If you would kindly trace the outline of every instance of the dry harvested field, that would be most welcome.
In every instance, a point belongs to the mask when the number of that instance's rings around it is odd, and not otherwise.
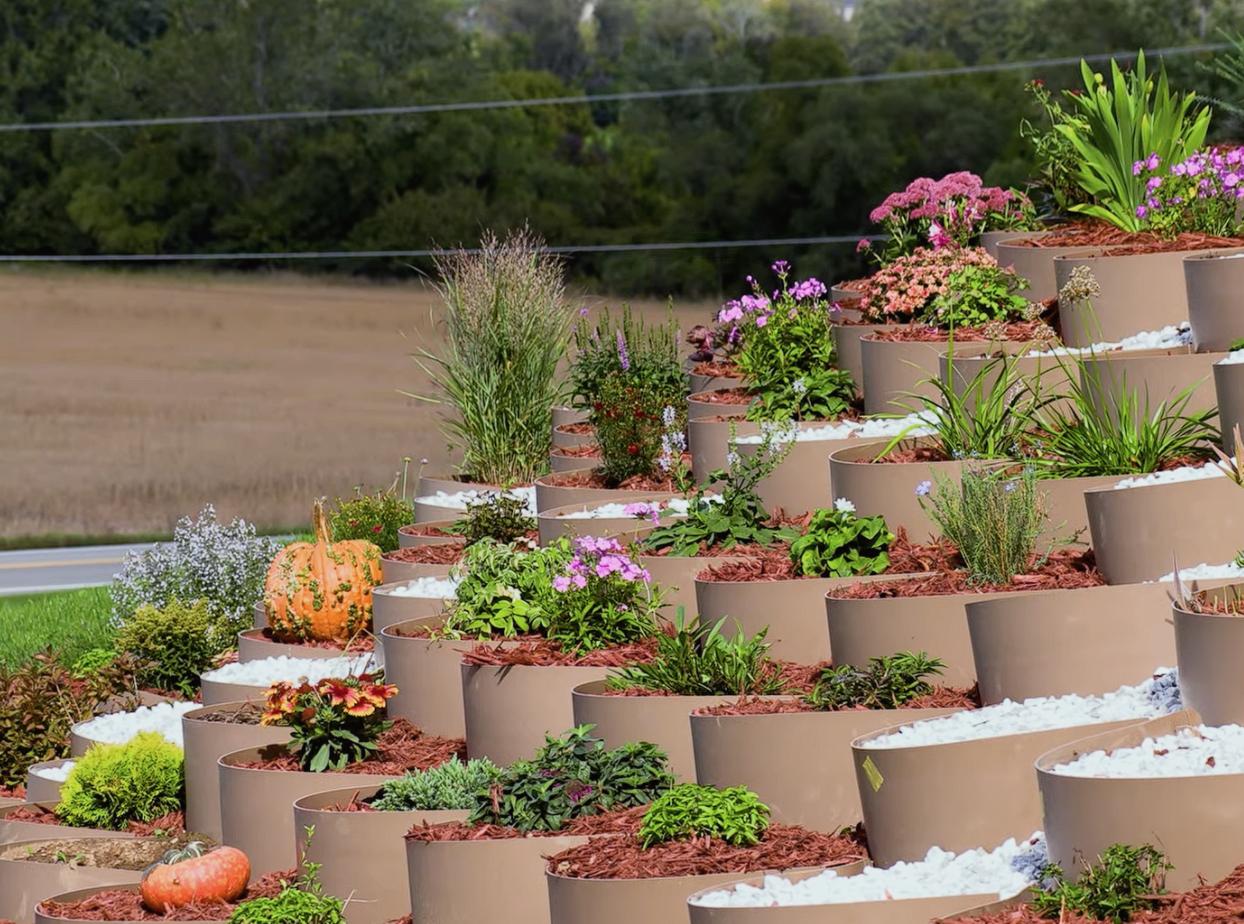
[[[299,277],[17,272],[0,275],[0,532],[7,536],[57,532],[135,532],[166,529],[179,517],[212,502],[223,516],[242,515],[265,527],[305,522],[310,497],[345,494],[356,484],[388,485],[405,455],[430,459],[429,471],[445,471],[452,458],[436,426],[438,409],[399,394],[399,390],[425,392],[428,383],[407,355],[418,345],[436,345],[438,300],[421,284],[350,284]],[[680,306],[683,321],[703,319],[707,304]],[[663,303],[635,303],[660,318]],[[584,296],[583,304],[605,304],[601,297]]]

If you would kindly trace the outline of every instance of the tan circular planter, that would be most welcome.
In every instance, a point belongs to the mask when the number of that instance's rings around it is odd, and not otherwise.
[[[626,497],[573,503],[541,510],[537,517],[541,545],[548,545],[559,539],[590,536],[599,538],[620,536],[648,526],[651,522],[647,518],[631,516],[580,518],[568,518],[565,514],[591,510],[612,503],[662,503],[679,495],[664,492],[652,493],[624,492]],[[670,522],[668,517],[663,522]]]
[[[758,794],[771,809],[773,820],[828,832],[859,823],[862,813],[850,747],[852,740],[874,730],[958,711],[953,709],[856,710],[721,716],[692,714],[690,721],[697,783],[720,787],[745,786]]]
[[[552,426],[555,428],[566,424],[582,422],[588,420],[586,411],[568,406],[562,405],[557,405],[552,408]]]
[[[225,754],[245,749],[287,743],[290,738],[290,729],[284,727],[208,721],[205,716],[236,710],[243,702],[230,702],[196,709],[183,715],[182,722],[186,786],[186,823],[188,830],[203,834],[219,842],[222,836],[218,760]]]
[[[430,500],[423,502],[420,498],[427,497],[432,498],[439,492],[453,494],[461,491],[472,490],[481,492],[499,490],[499,485],[461,480],[450,477],[420,476],[413,504],[416,524],[457,519],[464,512],[458,508],[439,505]]]
[[[123,832],[40,823],[9,819],[8,815],[18,808],[37,806],[52,812],[56,806],[56,802],[19,802],[0,807],[0,844],[8,844],[21,841],[36,840],[89,838],[114,838],[132,836]]]
[[[574,427],[577,431],[578,425],[587,421],[577,421],[566,424],[554,425],[551,443],[553,447],[559,447],[574,448],[594,442],[594,434],[590,432],[575,432],[566,428]]]
[[[931,846],[958,853],[985,844],[996,845],[1011,837],[1022,839],[1042,828],[1041,802],[1032,766],[1038,756],[1054,747],[1100,731],[1135,724],[1125,721],[1071,727],[942,744],[887,748],[867,748],[868,740],[897,729],[874,732],[852,741],[851,748],[872,861],[879,866],[923,859]]]
[[[413,826],[466,820],[470,813],[466,811],[402,811],[346,812],[334,810],[335,806],[348,803],[354,798],[367,799],[379,791],[380,783],[322,792],[296,799],[293,805],[294,830],[300,833],[313,826],[315,833],[306,849],[305,862],[320,864],[319,881],[328,895],[352,898],[345,906],[345,915],[350,924],[382,924],[409,913],[410,901],[404,836]]]
[[[373,631],[378,639],[386,628],[412,620],[439,617],[444,611],[450,598],[436,597],[412,597],[393,594],[395,587],[404,586],[405,581],[379,586],[373,590]]]
[[[614,748],[630,742],[644,741],[659,745],[666,753],[671,771],[679,782],[695,782],[697,778],[692,741],[690,714],[695,710],[736,701],[737,694],[708,696],[668,695],[625,696],[604,694],[605,681],[595,681],[573,688],[572,699],[574,725],[591,724],[595,726],[593,734],[604,740],[606,748]]]
[[[732,427],[738,436],[756,435],[761,431],[759,423],[747,421],[741,418],[723,421],[710,418],[723,415],[712,414],[702,419],[692,419],[688,421],[688,449],[692,457],[692,475],[698,485],[704,483],[711,472],[718,470],[728,470],[727,454]]]
[[[35,907],[42,900],[71,890],[99,888],[140,883],[143,871],[77,866],[67,863],[53,863],[8,859],[0,859],[0,917],[14,921],[25,922],[34,920]],[[7,846],[25,847],[36,849],[48,841],[60,838],[45,838],[39,840],[19,841]]]
[[[567,455],[560,453],[555,450],[549,456],[550,473],[557,474],[575,471],[589,470],[598,467],[601,463],[601,455],[597,452],[590,456],[583,456]]]
[[[1051,768],[1092,751],[1139,746],[1147,738],[1173,733],[1180,727],[1201,724],[1196,712],[1186,711],[1079,739],[1044,752],[1036,762],[1050,860],[1069,871],[1082,869],[1080,857],[1097,857],[1113,843],[1156,845],[1174,867],[1166,876],[1166,886],[1174,892],[1221,879],[1235,868],[1244,849],[1244,773],[1176,777],[1116,778],[1075,777],[1051,772]]]
[[[953,357],[944,352],[939,356],[942,380],[953,384],[956,394],[962,396],[969,409],[975,409],[977,396],[987,397],[1004,370],[1000,357],[987,354],[966,355],[957,350]],[[1033,393],[1044,397],[1068,393],[1069,372],[1078,372],[1079,367],[1075,356],[1010,355],[1007,364],[1011,371],[1012,388],[1020,384]],[[1060,409],[1068,414],[1074,405],[1069,398],[1053,400],[1042,412],[1048,414]],[[993,344],[1009,353],[1030,349],[1030,343],[1008,343]]]
[[[347,656],[347,652],[341,648],[325,648],[295,643],[281,643],[265,636],[263,629],[251,629],[238,633],[238,658],[241,663],[273,657],[285,657],[312,660],[324,660]]]
[[[864,410],[866,414],[903,414],[915,412],[921,408],[919,397],[935,398],[938,394],[935,382],[941,376],[941,355],[949,349],[948,342],[888,341],[864,337],[860,342],[863,380]],[[954,353],[966,355],[986,353],[994,347],[989,341],[954,342]]]
[[[1186,347],[1168,351],[1118,351],[1084,357],[1080,378],[1086,393],[1100,413],[1115,417],[1120,404],[1129,393],[1134,394],[1139,405],[1137,417],[1152,417],[1160,403],[1171,401],[1186,389],[1193,389],[1184,413],[1190,414],[1213,410],[1216,406],[1213,370],[1214,363],[1225,357],[1224,353],[1192,353]],[[1148,413],[1144,413],[1147,399]]]
[[[1241,294],[1244,290],[1244,260],[1211,254],[1189,254],[1182,261],[1188,316],[1191,325],[1195,349],[1200,352],[1217,352],[1229,350],[1231,344],[1240,338]]]
[[[55,901],[63,903],[71,903],[87,899],[99,892],[123,889],[138,891],[138,885],[121,884],[112,886],[84,888],[49,896],[43,901]],[[41,905],[36,908],[34,918],[35,924],[97,924],[97,921],[86,919],[52,917],[44,913]],[[201,924],[201,920],[195,921],[173,918],[161,919],[161,924]],[[122,921],[117,924],[131,924],[131,922]]]
[[[67,759],[57,759],[50,761],[40,762],[30,766],[27,771],[25,790],[25,801],[44,803],[59,803],[61,783],[56,781],[47,779],[36,774],[36,770],[53,768],[61,766]],[[15,800],[19,802],[24,800]]]
[[[706,391],[727,389],[740,387],[744,384],[741,376],[711,376],[692,373],[689,376],[689,394],[698,394]]]
[[[673,492],[634,491],[587,487],[576,487],[556,484],[554,480],[558,476],[545,476],[535,482],[537,506],[539,512],[581,504],[595,505],[613,502],[627,502],[640,498],[649,498],[659,494],[668,498],[676,496]]]
[[[1244,724],[1244,686],[1240,681],[1241,656],[1244,652],[1244,619],[1232,613],[1217,614],[1188,612],[1177,604],[1172,605],[1174,624],[1174,636],[1181,694],[1184,705],[1197,711],[1208,725]],[[1235,583],[1207,592],[1206,597],[1220,602],[1235,600],[1244,588],[1243,584]]]
[[[863,393],[865,388],[861,341],[865,337],[877,332],[897,329],[903,325],[893,324],[877,324],[854,323],[850,324],[834,324],[831,330],[835,346],[837,367],[850,372],[857,391]]]
[[[1076,267],[1085,266],[1091,271],[1101,291],[1090,303],[1059,304],[1060,329],[1064,342],[1071,346],[1085,346],[1105,340],[1114,341],[1139,331],[1152,330],[1188,320],[1188,293],[1185,282],[1183,262],[1186,256],[1232,252],[1226,249],[1210,251],[1178,251],[1110,256],[1100,249],[1093,249],[1076,254],[1063,255],[1054,260],[1057,287],[1061,290]]]
[[[1022,246],[1017,238],[998,243],[997,258],[1001,266],[1008,266],[1029,283],[1028,288],[1019,290],[1020,294],[1033,301],[1039,301],[1057,296],[1059,287],[1055,271],[1055,257],[1091,251],[1092,247],[1036,247]],[[1045,236],[1042,234],[1031,234],[1022,239],[1030,240]]]
[[[1219,362],[1212,366],[1216,401],[1219,409],[1219,422],[1224,446],[1230,454],[1234,454],[1234,431],[1238,426],[1244,434],[1244,363],[1223,364]]]
[[[780,510],[795,515],[818,509],[832,507],[835,498],[830,478],[828,457],[831,452],[853,440],[796,440],[791,444],[789,452],[770,474],[757,484],[756,490],[769,512]],[[740,456],[753,457],[760,451],[760,444],[739,444],[738,449]],[[809,429],[826,425],[826,422],[810,422],[802,425],[799,429]]]
[[[423,577],[434,577],[441,578],[448,577],[455,566],[451,564],[410,563],[386,558],[381,556],[382,583],[387,584],[410,581]]]
[[[406,851],[413,924],[482,924],[486,922],[505,922],[509,924],[550,924],[549,904],[544,872],[547,856],[586,843],[589,838],[578,836],[553,836],[486,840],[425,842],[407,839]]]
[[[1190,481],[1161,483],[1122,489],[1104,488],[1086,492],[1085,497],[1091,535],[1098,567],[1109,584],[1137,583],[1155,579],[1174,570],[1176,559],[1181,568],[1203,563],[1219,563],[1233,560],[1244,536],[1244,506],[1241,502],[1241,488],[1225,476]],[[1201,515],[1188,515],[1195,510]]]
[[[999,245],[1008,241],[1039,238],[1049,232],[1017,231],[989,231],[981,234],[980,245],[984,250],[996,259],[999,257]]]
[[[713,907],[700,904],[703,895],[724,888],[719,886],[701,890],[688,898],[689,924],[770,924],[779,920],[778,924],[920,924],[981,910],[1000,910],[996,893],[989,893],[878,901],[773,907]],[[744,884],[756,887],[763,886],[764,874],[734,880],[725,887]],[[811,870],[799,873],[786,872],[781,875],[792,881],[814,877],[823,870]],[[852,874],[847,869],[839,869],[842,875]]]
[[[690,394],[687,399],[687,420],[719,416],[744,418],[749,404],[716,401],[709,399],[712,393],[723,389],[710,389]]]
[[[740,560],[742,556],[723,555],[702,556],[646,555],[642,554],[636,559],[639,565],[649,571],[653,584],[660,589],[662,596],[662,616],[672,622],[681,608],[687,621],[693,619],[698,615],[698,607],[695,577],[707,568]]]
[[[464,664],[460,666],[468,753],[471,758],[487,757],[500,766],[531,757],[549,735],[560,735],[574,725],[571,690],[584,683],[605,679],[612,669],[604,667],[511,665],[504,666]]]
[[[443,621],[441,616],[419,618],[387,627],[380,634],[380,644],[385,656],[386,680],[398,687],[398,692],[388,703],[388,713],[394,718],[404,718],[427,733],[449,737],[465,737],[466,729],[462,697],[461,656],[476,643],[469,639],[454,641],[427,638],[413,633],[439,627]]]
[[[222,842],[245,851],[254,870],[283,869],[296,865],[304,838],[304,832],[295,830],[293,820],[293,802],[301,797],[328,790],[382,783],[398,777],[384,774],[351,774],[336,772],[316,773],[245,768],[238,764],[258,759],[283,745],[269,745],[265,747],[250,747],[224,755],[218,760],[222,834]]]
[[[438,545],[453,544],[462,541],[460,537],[452,536],[428,535],[419,535],[405,532],[405,526],[398,533],[399,548],[416,547],[426,545]],[[452,526],[459,521],[455,517],[438,521],[431,521],[419,524],[421,526],[445,529]]]

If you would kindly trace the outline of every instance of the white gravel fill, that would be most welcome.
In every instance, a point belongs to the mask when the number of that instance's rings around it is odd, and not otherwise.
[[[69,773],[77,763],[73,760],[68,760],[56,766],[40,768],[33,771],[33,775],[50,781],[62,783],[68,778]]]
[[[1038,831],[1029,840],[1018,843],[1011,838],[992,851],[979,848],[956,854],[933,846],[922,861],[897,863],[887,868],[867,867],[858,874],[841,876],[831,869],[795,883],[777,874],[766,874],[761,887],[740,884],[732,888],[705,894],[696,901],[697,905],[713,907],[764,907],[855,903],[961,895],[995,894],[1001,899],[1016,895],[1034,882],[1048,858],[1044,836]]]
[[[326,678],[340,678],[368,672],[374,669],[373,656],[369,653],[356,656],[325,659],[305,659],[283,656],[273,657],[246,662],[235,662],[201,674],[202,679],[216,682],[266,687],[281,681],[293,682],[303,679],[313,683]]]
[[[1112,485],[1115,490],[1155,485],[1207,479],[1226,476],[1218,461],[1211,461],[1200,465],[1182,466],[1174,469],[1126,478]]]
[[[1244,577],[1244,569],[1232,561],[1227,563],[1211,565],[1207,563],[1201,563],[1195,566],[1180,569],[1180,579],[1186,581]],[[1174,572],[1172,571],[1157,579],[1160,582],[1174,582]]]
[[[1046,351],[1035,351],[1023,355],[1036,357],[1041,356],[1081,356],[1091,353],[1156,349],[1171,349],[1189,345],[1193,342],[1190,325],[1186,322],[1179,325],[1169,325],[1158,330],[1141,332],[1116,341],[1097,342],[1083,348],[1061,347]]]
[[[916,722],[891,733],[862,743],[861,748],[882,749],[936,745],[1123,720],[1155,718],[1178,710],[1181,706],[1177,674],[1174,669],[1159,667],[1152,678],[1140,684],[1122,687],[1116,691],[1098,696],[1036,697],[1017,702],[1008,699],[993,705]]]
[[[1244,349],[1230,351],[1227,356],[1215,364],[1217,365],[1228,365],[1244,363]]]
[[[434,494],[415,497],[416,502],[458,510],[466,510],[468,506],[495,492],[470,489],[456,492],[438,491]],[[512,488],[504,492],[508,496],[523,499],[528,516],[536,516],[536,495],[534,486]]]
[[[860,420],[844,420],[827,424],[823,426],[797,430],[795,437],[796,442],[840,440],[891,437],[911,428],[910,436],[925,436],[935,431],[930,427],[920,425],[928,422],[929,416],[926,411],[896,418],[868,418]],[[736,438],[739,444],[759,445],[763,440],[763,435],[756,434]]]
[[[583,510],[578,510],[557,515],[561,519],[588,519],[627,518],[626,507],[641,504],[659,503],[661,517],[686,517],[690,504],[687,498],[674,498],[663,502],[645,502],[641,501],[613,502]],[[722,498],[718,495],[707,495],[704,499],[710,503],[719,503]],[[634,519],[644,519],[641,515]]]
[[[153,731],[161,734],[165,739],[178,746],[182,747],[182,730],[181,715],[201,706],[196,702],[173,702],[138,708],[132,711],[104,715],[80,724],[74,728],[77,734],[91,741],[99,743],[124,744],[141,732]]]
[[[1172,734],[1144,739],[1139,745],[1092,752],[1080,755],[1075,760],[1051,768],[1051,772],[1062,775],[1099,778],[1154,778],[1203,776],[1244,773],[1244,727],[1232,725],[1214,727],[1201,725],[1179,729]]]
[[[442,578],[426,576],[408,581],[393,588],[388,592],[390,596],[399,597],[422,598],[453,598],[461,579],[453,577]]]

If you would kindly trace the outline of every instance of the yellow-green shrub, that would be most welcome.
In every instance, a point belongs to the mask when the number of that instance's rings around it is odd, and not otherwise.
[[[123,830],[129,822],[149,822],[183,808],[184,784],[184,760],[182,750],[155,732],[142,732],[124,745],[102,744],[93,746],[75,764],[62,787],[56,813],[69,826],[114,830]]]

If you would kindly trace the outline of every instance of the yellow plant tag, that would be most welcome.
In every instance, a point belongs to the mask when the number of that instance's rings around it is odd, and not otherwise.
[[[884,778],[876,766],[871,757],[866,757],[862,764],[862,768],[874,792],[879,791],[884,782]]]

